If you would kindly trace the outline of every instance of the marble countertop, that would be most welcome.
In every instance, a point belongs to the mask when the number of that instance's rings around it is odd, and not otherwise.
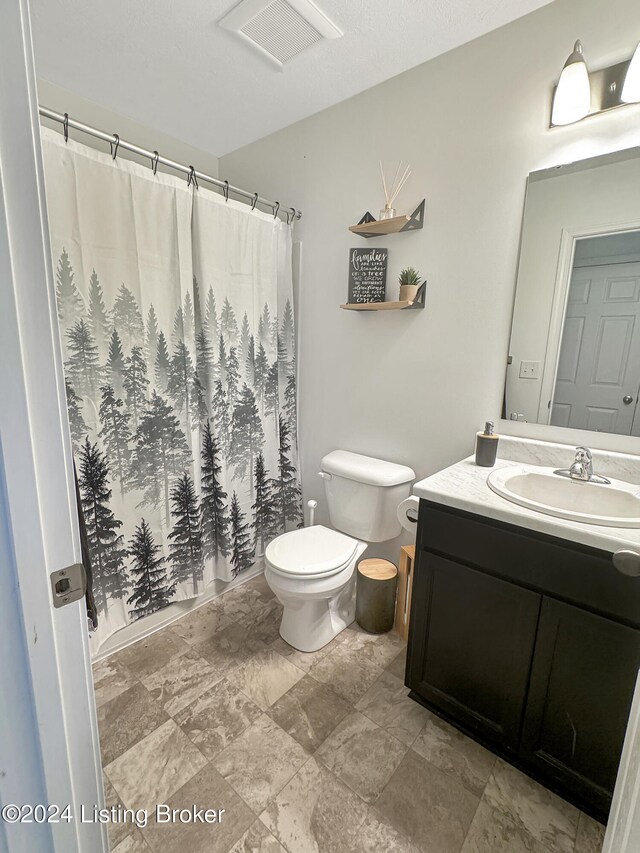
[[[611,552],[625,547],[640,550],[640,528],[614,528],[571,521],[540,513],[513,503],[493,492],[485,482],[493,468],[478,467],[471,456],[416,483],[412,493],[417,497],[458,509]],[[498,458],[494,468],[521,465],[525,462],[540,465],[556,464],[560,449],[565,468],[572,460],[572,448],[549,444],[549,454],[542,442],[522,441],[516,443],[506,442],[503,453],[514,458]],[[625,457],[621,453],[612,461],[613,454],[606,460],[610,463],[596,468],[597,473],[603,473],[606,467],[609,476],[635,483],[640,482],[633,474],[637,474],[638,457]]]

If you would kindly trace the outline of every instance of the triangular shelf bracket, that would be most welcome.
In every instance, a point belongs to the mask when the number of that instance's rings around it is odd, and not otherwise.
[[[372,214],[368,211],[367,211],[358,223],[358,225],[367,224],[376,221]]]
[[[423,199],[410,216],[408,223],[400,231],[404,232],[412,230],[418,230],[423,228],[424,222],[425,203],[426,199]]]
[[[425,307],[426,299],[426,293],[427,281],[425,280],[420,286],[413,301],[411,305],[407,306],[408,309],[422,309]]]

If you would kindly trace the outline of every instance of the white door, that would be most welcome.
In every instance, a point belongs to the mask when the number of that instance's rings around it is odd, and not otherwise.
[[[44,193],[36,90],[27,0],[1,0],[0,11],[0,587],[0,807],[24,807],[21,817],[32,822],[14,822],[13,810],[0,817],[0,849],[9,853],[101,853],[108,849],[105,825],[81,822],[81,807],[90,815],[103,799],[96,720],[84,603],[80,601],[55,610],[50,590],[49,574],[79,561],[80,555],[68,421],[66,411]],[[29,808],[40,804],[50,811],[30,814]],[[57,822],[36,822],[55,817]]]
[[[573,270],[569,291],[550,422],[554,425],[628,435],[633,434],[633,425],[640,385],[640,263],[635,262],[577,268]]]

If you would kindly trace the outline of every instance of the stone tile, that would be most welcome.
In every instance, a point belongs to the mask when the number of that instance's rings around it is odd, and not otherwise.
[[[523,827],[518,825],[503,812],[491,808],[486,801],[482,800],[475,815],[461,853],[553,853],[531,836]]]
[[[298,681],[304,676],[304,672],[270,649],[266,649],[256,653],[243,664],[228,673],[228,679],[264,711],[272,705]]]
[[[205,758],[180,729],[173,720],[169,720],[107,766],[105,771],[125,806],[129,808],[152,808],[156,803],[163,802],[181,787],[207,763]]]
[[[265,577],[264,572],[262,572],[245,583],[244,586],[247,590],[258,593],[262,599],[266,600],[274,598],[276,597],[268,584]]]
[[[114,848],[132,832],[133,827],[131,823],[126,823],[123,821],[111,821],[107,826],[110,847]],[[106,808],[122,808],[123,805],[117,793],[107,776],[103,772],[103,777],[105,804]]]
[[[266,602],[260,601],[256,602],[247,614],[238,619],[238,624],[242,625],[252,637],[269,645],[278,639],[283,610],[282,605],[274,598]]]
[[[195,650],[213,666],[219,672],[223,674],[228,672],[244,663],[254,654],[267,648],[266,644],[257,638],[251,636],[243,626],[237,623],[233,623],[202,643],[194,645]]]
[[[307,754],[303,748],[266,715],[262,715],[254,724],[247,729],[211,762],[215,767],[256,813],[262,811],[271,799],[276,796],[297,771],[307,758]]]
[[[385,670],[358,702],[356,708],[383,728],[397,739],[410,746],[419,734],[428,719],[429,712],[416,702],[408,697],[408,691],[401,680],[392,674],[389,670]]]
[[[405,677],[406,661],[407,653],[406,648],[403,648],[400,653],[396,656],[386,668],[388,672],[395,676],[404,683]]]
[[[302,746],[311,753],[317,749],[331,733],[342,719],[352,711],[352,706],[344,699],[336,694],[326,685],[319,683],[309,676],[305,676],[277,701],[267,712],[272,719]]]
[[[262,604],[266,603],[274,597],[271,590],[266,586],[266,582],[260,582],[255,578],[224,593],[214,600],[216,607],[226,616],[234,622],[239,620],[253,612]]]
[[[200,696],[191,704],[175,715],[175,720],[190,739],[208,759],[214,758],[248,727],[261,716],[261,709],[247,698],[237,687],[222,679]]]
[[[174,715],[193,702],[196,698],[221,679],[222,675],[218,672],[193,649],[189,649],[186,653],[172,659],[165,666],[142,678],[142,682],[150,693],[164,708],[169,714]]]
[[[496,756],[443,720],[425,710],[428,720],[413,744],[413,749],[432,764],[444,771],[454,776],[472,792],[481,796],[496,762]]]
[[[575,845],[575,853],[601,853],[604,842],[606,827],[599,823],[584,813],[580,813],[578,827]]]
[[[286,853],[285,849],[281,845],[260,820],[256,820],[252,826],[247,831],[231,849],[228,853]]]
[[[96,706],[99,707],[122,693],[136,683],[136,679],[127,668],[112,657],[109,657],[93,666],[93,679],[96,702]]]
[[[329,685],[334,691],[351,703],[357,702],[373,683],[382,673],[383,667],[374,661],[367,652],[360,649],[355,650],[342,643],[309,669],[309,675],[318,681]]]
[[[111,853],[151,853],[151,850],[138,830],[136,832],[128,836],[119,844],[115,848],[111,847]]]
[[[382,634],[372,634],[365,631],[356,623],[352,623],[348,628],[339,635],[341,643],[352,650],[366,651],[368,657],[384,669],[391,664],[401,650],[405,649],[405,643],[394,631]]]
[[[195,610],[172,623],[171,628],[174,633],[191,645],[201,643],[214,637],[217,632],[230,625],[231,621],[221,610],[215,600]]]
[[[404,836],[393,827],[387,820],[370,808],[351,848],[351,853],[421,853],[418,849]]]
[[[162,629],[147,637],[116,653],[110,658],[115,663],[124,665],[132,674],[139,678],[150,674],[163,667],[173,658],[184,653],[190,649],[188,644],[167,627]]]
[[[345,853],[352,850],[355,837],[366,816],[367,808],[360,798],[311,757],[307,762],[259,817],[289,853]]]
[[[314,664],[320,661],[331,651],[339,645],[339,641],[335,638],[322,648],[315,652],[302,652],[289,645],[280,635],[269,647],[303,671],[308,672]]]
[[[165,801],[169,809],[193,809],[194,805],[199,809],[223,810],[214,824],[202,821],[159,823],[153,822],[142,832],[154,853],[226,853],[255,821],[255,816],[234,790],[211,765],[209,763]]]
[[[141,683],[136,684],[105,703],[97,709],[100,743],[103,765],[107,765],[153,731],[168,718],[160,703],[155,700]]]
[[[376,809],[400,832],[407,837],[424,853],[459,853],[477,807],[479,799],[458,782],[455,778],[431,765],[410,748],[376,803]]]
[[[518,770],[500,759],[498,759],[486,787],[484,797],[488,804],[495,809],[504,813],[527,831],[536,839],[556,853],[573,853],[580,812],[576,808],[526,776]]]
[[[358,712],[354,711],[342,721],[316,752],[316,756],[346,784],[367,802],[373,803],[384,787],[402,760],[407,748],[368,718]]]

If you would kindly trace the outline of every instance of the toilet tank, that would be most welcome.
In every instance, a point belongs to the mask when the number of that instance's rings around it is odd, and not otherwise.
[[[409,467],[342,450],[336,450],[324,456],[321,462],[320,476],[324,479],[331,523],[334,528],[354,537],[369,542],[380,542],[394,538],[399,535],[402,529],[397,517],[397,505],[410,494],[411,483],[415,478],[415,472]]]

